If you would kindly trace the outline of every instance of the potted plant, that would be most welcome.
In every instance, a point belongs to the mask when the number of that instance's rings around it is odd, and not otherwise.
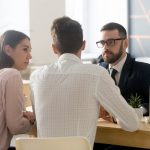
[[[140,119],[143,117],[143,110],[141,106],[141,100],[142,100],[140,96],[136,93],[135,95],[131,94],[130,99],[129,97],[128,102],[135,110],[135,111]]]

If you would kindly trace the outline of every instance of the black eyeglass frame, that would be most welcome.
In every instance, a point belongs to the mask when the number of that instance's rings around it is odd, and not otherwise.
[[[119,38],[115,39],[109,39],[105,41],[104,40],[98,41],[97,40],[96,44],[98,48],[103,48],[106,43],[108,47],[109,46],[114,46],[115,45],[115,41],[118,40],[125,40],[127,38]],[[113,44],[108,43],[108,41],[113,41]],[[99,46],[99,42],[101,45],[102,46]],[[102,44],[102,42],[103,42],[103,43]]]

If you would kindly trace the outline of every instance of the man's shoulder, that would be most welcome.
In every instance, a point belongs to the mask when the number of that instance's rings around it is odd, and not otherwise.
[[[134,63],[134,67],[136,67],[142,69],[147,69],[145,68],[150,69],[150,64],[144,62],[136,61]]]
[[[47,70],[48,66],[46,65],[42,66],[41,66],[37,69],[36,69],[31,73],[30,80],[34,80],[39,77],[42,76],[43,76],[44,72]]]
[[[104,62],[99,62],[99,66],[101,66],[105,68],[108,68],[108,63]]]
[[[85,64],[81,66],[83,67],[79,69],[83,72],[86,72],[90,74],[97,75],[99,75],[105,71],[107,70],[103,67],[101,66],[100,66],[97,64],[98,65],[94,64]]]
[[[105,62],[101,54],[98,58],[98,62],[97,60],[99,66],[101,66],[105,68],[109,68],[108,67],[109,64]]]
[[[106,69],[101,66],[94,64],[82,64],[78,65],[78,64],[73,66],[70,70],[69,72],[68,69],[65,73],[63,69],[62,72],[58,69],[60,69],[57,64],[53,63],[53,64],[43,66],[35,70],[31,73],[30,80],[31,81],[35,82],[36,81],[40,81],[44,79],[45,80],[49,75],[54,74],[59,74],[60,73],[64,74],[62,73],[70,74],[75,73],[92,75],[99,76],[103,74],[106,70]]]

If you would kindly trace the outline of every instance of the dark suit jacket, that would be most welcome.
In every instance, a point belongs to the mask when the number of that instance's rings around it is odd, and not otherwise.
[[[127,102],[130,97],[132,93],[134,96],[137,92],[138,96],[140,96],[142,100],[142,104],[147,110],[147,112],[143,115],[148,115],[149,98],[149,94],[150,78],[150,64],[145,63],[141,62],[138,62],[128,54],[127,53],[127,58],[123,67],[122,70],[119,83],[118,85],[120,89],[122,95],[126,100]],[[100,56],[99,58],[99,64],[107,69],[108,68],[108,64],[104,62],[102,58]]]

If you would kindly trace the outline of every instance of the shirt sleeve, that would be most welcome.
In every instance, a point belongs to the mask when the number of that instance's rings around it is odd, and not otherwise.
[[[30,76],[30,97],[32,105],[33,112],[36,118],[35,109],[35,105],[34,94],[33,90],[34,92],[33,87],[33,86],[36,76],[35,75],[36,73],[35,72],[39,70],[36,70],[33,72],[32,73]]]
[[[36,114],[35,114],[35,102],[34,102],[34,93],[31,84],[30,84],[30,99],[32,104],[32,109],[35,117],[36,117]],[[35,119],[36,119],[36,118]]]
[[[134,131],[138,129],[139,127],[139,120],[134,110],[126,101],[122,96],[120,92],[120,89],[115,85],[114,81],[110,76],[106,70],[105,71],[104,69],[99,78],[99,82],[97,83],[96,96],[102,106],[113,116],[117,119],[117,121],[121,128],[122,128],[127,131]]]
[[[19,72],[17,72],[11,76],[7,81],[5,89],[6,107],[6,123],[9,130],[12,134],[19,134],[23,133],[28,132],[31,126],[29,120],[24,117],[23,118],[24,102],[23,86],[21,76]]]

